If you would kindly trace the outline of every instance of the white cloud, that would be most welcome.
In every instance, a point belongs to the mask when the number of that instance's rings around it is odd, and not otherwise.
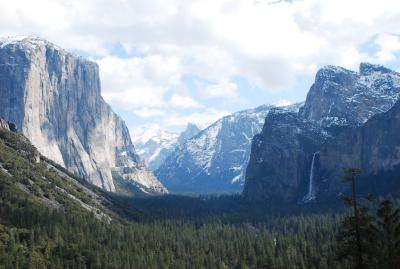
[[[375,43],[379,46],[379,50],[375,55],[376,58],[382,63],[384,63],[392,61],[396,59],[396,57],[395,53],[396,53],[400,52],[400,38],[398,35],[394,35],[385,33],[380,35],[375,39]]]
[[[177,94],[173,94],[170,100],[170,103],[173,107],[178,108],[186,109],[187,108],[202,108],[203,106],[199,103],[192,99],[191,97],[179,95]]]
[[[210,98],[245,99],[244,91],[232,82],[234,77],[241,76],[261,89],[274,95],[292,90],[301,76],[313,76],[317,68],[326,64],[341,65],[348,68],[356,69],[361,61],[385,63],[397,61],[400,46],[398,26],[400,22],[400,7],[397,0],[366,1],[362,0],[337,0],[277,1],[273,5],[268,1],[232,0],[147,0],[66,0],[15,0],[0,2],[0,35],[38,34],[68,49],[83,51],[99,60],[104,98],[115,107],[123,107],[141,117],[148,119],[159,118],[163,122],[162,113],[177,113],[173,116],[178,122],[188,117],[187,112],[179,112],[179,109],[192,109],[194,119],[198,115],[218,115],[204,108],[210,99],[204,99],[200,105],[196,99],[196,93],[181,80],[185,74],[216,84],[204,90],[202,97]],[[127,51],[128,59],[112,53],[112,48],[118,44]],[[379,48],[377,52],[362,51],[360,47],[367,42],[373,42]],[[215,109],[222,112],[227,110],[223,102]],[[171,125],[170,121],[164,121],[165,126]]]
[[[170,88],[176,88],[180,86],[180,78],[181,72],[179,63],[175,57],[166,57],[158,55],[154,55],[142,58],[135,58],[123,59],[115,57],[106,57],[98,61],[100,68],[100,74],[103,85],[102,84],[104,98],[112,104],[119,106],[123,106],[125,109],[139,111],[149,111],[149,109],[162,108],[167,107],[164,96]]]
[[[137,116],[144,118],[159,117],[165,115],[165,111],[161,109],[150,108],[146,107],[142,107],[131,111]]]
[[[222,111],[210,108],[200,111],[192,113],[186,114],[171,113],[162,119],[162,126],[169,128],[173,128],[180,127],[182,128],[186,126],[188,122],[190,122],[202,127],[207,126],[224,116],[231,114],[229,111]]]
[[[398,29],[400,7],[395,0],[369,1],[355,1],[334,0],[321,2],[316,0],[285,2],[271,5],[266,1],[255,2],[246,0],[227,1],[223,0],[199,0],[195,1],[169,0],[134,1],[110,0],[81,0],[57,1],[43,0],[33,1],[16,0],[0,3],[0,34],[38,33],[66,47],[94,52],[100,55],[107,55],[107,45],[119,42],[127,49],[134,48],[152,55],[156,54],[163,55],[163,59],[176,55],[185,67],[185,72],[193,72],[209,79],[227,79],[233,75],[244,73],[263,87],[280,88],[290,86],[296,78],[297,66],[301,63],[306,65],[317,64],[342,64],[351,55],[346,65],[352,66],[364,55],[357,55],[357,47],[373,35],[384,32],[395,33]],[[293,74],[287,79],[284,74]]]
[[[233,101],[237,101],[239,98],[239,94],[238,87],[235,83],[227,81],[223,81],[221,82],[216,84],[212,84],[206,87],[203,93],[203,97],[206,98],[210,99],[215,98],[220,98],[227,99]]]

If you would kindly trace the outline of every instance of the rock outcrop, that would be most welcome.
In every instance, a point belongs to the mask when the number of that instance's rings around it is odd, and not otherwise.
[[[375,115],[389,110],[399,98],[400,92],[400,74],[383,67],[362,62],[359,73],[338,67],[328,66],[318,71],[315,82],[308,93],[305,104],[297,114],[275,112],[268,115],[262,133],[254,138],[252,148],[251,158],[246,173],[246,182],[243,194],[250,199],[278,199],[286,201],[302,201],[308,194],[311,177],[320,192],[326,192],[330,195],[339,192],[341,187],[333,188],[342,184],[337,184],[338,174],[343,174],[343,168],[354,164],[364,168],[359,158],[353,155],[347,158],[352,162],[344,162],[347,150],[357,150],[352,147],[360,144],[363,138],[355,139],[353,132],[366,125],[368,120]],[[387,142],[383,141],[377,148],[371,148],[363,153],[364,162],[371,162],[380,163],[381,159],[376,157],[377,152],[381,152]],[[317,152],[318,158],[313,162],[313,157]],[[373,167],[379,169],[375,166],[368,166],[367,173]],[[311,171],[317,175],[310,176]],[[385,168],[378,165],[380,170]],[[388,125],[384,128],[393,128]],[[313,163],[316,167],[311,169]],[[376,130],[383,132],[387,130]],[[395,145],[397,141],[392,140]]]
[[[123,120],[112,111],[110,107],[102,98],[98,68],[97,64],[72,54],[42,39],[31,38],[11,38],[0,40],[0,117],[15,123],[18,128],[37,148],[43,155],[53,160],[94,184],[110,191],[115,191],[112,174],[112,169],[119,172],[125,168],[130,168],[129,173],[124,174],[125,179],[136,184],[138,172],[142,182],[147,176],[151,183],[149,187],[156,192],[166,192],[165,188],[158,182],[147,168],[142,165],[136,153],[127,128]]]
[[[0,118],[0,128],[6,129],[6,130],[14,132],[17,132],[18,130],[15,124],[12,123]]]

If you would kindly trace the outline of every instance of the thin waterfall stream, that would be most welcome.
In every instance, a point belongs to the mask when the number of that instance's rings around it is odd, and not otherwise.
[[[313,155],[311,164],[309,180],[309,185],[308,192],[304,198],[302,199],[304,203],[305,202],[313,200],[316,198],[315,182],[315,174],[316,164],[315,166],[316,157],[318,156],[319,152],[315,152]]]

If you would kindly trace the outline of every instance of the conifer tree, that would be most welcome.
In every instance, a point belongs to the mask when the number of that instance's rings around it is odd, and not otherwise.
[[[345,172],[344,180],[351,183],[351,197],[345,197],[344,202],[352,208],[352,215],[345,218],[342,224],[342,228],[339,234],[339,247],[338,252],[339,258],[349,258],[353,265],[352,268],[361,269],[365,269],[370,268],[371,260],[372,254],[371,256],[374,232],[373,231],[373,219],[369,213],[369,209],[365,206],[360,206],[356,188],[356,181],[357,177],[361,172],[361,170],[357,168],[347,168]]]
[[[394,209],[390,200],[386,199],[381,202],[381,203],[377,211],[376,229],[377,233],[376,252],[378,255],[378,262],[377,266],[381,268],[392,269],[396,269],[400,267],[400,209]]]

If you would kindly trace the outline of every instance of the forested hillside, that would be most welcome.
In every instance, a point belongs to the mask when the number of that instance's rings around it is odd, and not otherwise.
[[[267,218],[263,221],[252,221],[227,210],[239,207],[242,202],[228,197],[209,199],[174,197],[130,200],[107,196],[103,191],[82,184],[53,167],[48,161],[42,160],[39,164],[34,156],[38,153],[21,135],[1,129],[0,134],[0,187],[1,191],[0,208],[0,268],[189,268],[257,268],[266,267],[284,268],[297,264],[302,268],[327,268],[335,263],[331,254],[334,240],[333,235],[340,217],[336,215],[310,215]],[[168,201],[182,202],[188,206],[186,210],[177,208],[176,212],[181,211],[172,219],[164,216],[163,211],[168,211]],[[130,222],[114,213],[110,208],[124,216],[130,216]],[[154,210],[144,214],[150,204],[155,204]],[[190,208],[198,210],[198,214],[189,214]],[[131,207],[132,202],[137,204],[137,209]]]
[[[38,163],[36,150],[21,135],[0,129],[0,268],[276,268],[319,268],[352,268],[347,260],[338,259],[336,238],[345,215],[340,206],[318,204],[299,205],[290,207],[258,203],[248,204],[241,196],[195,197],[171,196],[135,199],[108,194],[98,188],[85,184],[84,180],[68,175],[54,164],[43,159]]]

